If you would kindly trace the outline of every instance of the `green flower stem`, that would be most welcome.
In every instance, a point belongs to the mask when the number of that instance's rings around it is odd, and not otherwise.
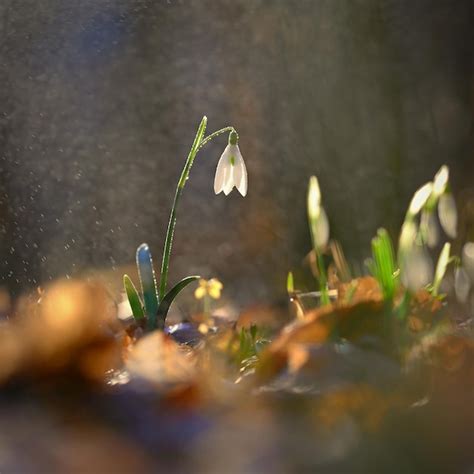
[[[208,321],[210,318],[210,313],[211,301],[210,296],[206,294],[204,297],[203,304],[203,311],[205,319],[205,321]]]
[[[177,206],[195,158],[199,150],[214,138],[226,132],[236,131],[231,126],[223,128],[215,132],[203,139],[207,123],[207,118],[205,115],[200,124],[177,185],[169,220],[164,247],[162,260],[160,282],[158,300],[162,301],[166,292],[169,264],[173,238],[176,222],[176,214]]]
[[[318,252],[317,257],[318,266],[321,297],[321,301],[323,305],[329,304],[330,302],[327,277],[326,273],[323,259],[322,255]]]
[[[320,295],[321,303],[324,305],[329,304],[330,302],[328,287],[328,281],[324,263],[323,257],[318,248],[314,228],[316,223],[310,218],[310,233],[314,251],[316,256],[316,264],[318,268],[319,276],[319,282],[321,297]]]
[[[197,151],[198,151],[214,138],[224,133],[229,132],[233,132],[237,133],[234,128],[235,127],[229,126],[216,131],[209,135],[204,139],[201,142],[198,146]]]

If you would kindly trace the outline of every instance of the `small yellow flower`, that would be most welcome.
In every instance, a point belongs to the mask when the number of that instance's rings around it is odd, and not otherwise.
[[[221,295],[221,290],[223,289],[223,285],[217,278],[213,278],[209,280],[201,279],[199,281],[199,287],[196,289],[194,294],[196,299],[201,299],[205,297],[205,296],[209,296],[214,299],[219,299]]]

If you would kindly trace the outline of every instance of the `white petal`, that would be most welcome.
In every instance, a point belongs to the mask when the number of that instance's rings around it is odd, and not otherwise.
[[[433,183],[433,193],[436,197],[442,195],[445,191],[449,177],[449,168],[444,164],[439,170],[435,176]]]
[[[316,243],[318,249],[324,249],[328,243],[329,237],[329,224],[328,220],[327,215],[323,207],[321,205],[320,209],[319,216],[315,221],[314,230],[314,236]]]
[[[439,235],[438,226],[434,212],[428,211],[422,211],[421,218],[420,229],[422,229],[424,239],[426,240],[426,244],[431,248],[435,247],[438,243],[439,239]]]
[[[223,190],[226,179],[226,176],[229,170],[228,148],[227,146],[220,158],[217,166],[214,183],[214,190],[217,195]]]
[[[452,194],[445,193],[440,197],[438,205],[438,213],[440,222],[446,234],[451,238],[455,238],[457,235],[457,213],[455,201]]]
[[[410,203],[408,213],[413,216],[417,214],[422,208],[426,203],[433,189],[433,185],[430,181],[417,190],[414,195]]]
[[[234,175],[234,183],[241,195],[245,197],[247,193],[248,183],[247,171],[246,168],[245,163],[237,145],[237,150],[235,158]]]
[[[433,267],[431,259],[429,255],[423,247],[414,244],[410,250],[404,255],[402,267],[402,282],[408,289],[414,292],[425,286],[432,281]]]
[[[463,246],[462,255],[462,264],[470,278],[472,283],[474,284],[474,242],[468,242]]]
[[[403,223],[399,239],[399,256],[402,260],[405,254],[410,250],[415,241],[418,231],[418,226],[414,221],[410,220],[405,220],[405,222]]]
[[[308,214],[311,219],[316,219],[319,215],[321,208],[321,194],[319,184],[316,176],[311,176],[309,183],[308,193],[307,198],[307,206]]]
[[[433,287],[437,290],[439,287],[444,276],[446,272],[447,267],[449,263],[450,255],[451,244],[447,242],[444,245],[441,251],[436,267],[434,279],[433,283]]]
[[[227,159],[227,165],[226,163],[227,171],[225,177],[224,185],[223,190],[224,190],[224,194],[227,195],[231,192],[234,186],[234,165],[233,167]]]

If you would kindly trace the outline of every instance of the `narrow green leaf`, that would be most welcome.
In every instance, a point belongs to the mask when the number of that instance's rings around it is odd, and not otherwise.
[[[294,293],[294,280],[293,273],[290,271],[287,276],[287,291],[290,295]]]
[[[132,281],[128,275],[124,275],[123,279],[123,283],[134,318],[138,321],[144,318],[144,314],[143,307],[141,300],[137,291]]]
[[[147,244],[143,243],[138,248],[136,254],[137,267],[140,279],[144,303],[145,312],[148,319],[147,325],[149,330],[155,329],[156,323],[156,318],[158,307],[158,303],[157,288],[151,253]]]
[[[369,268],[371,272],[377,280],[383,293],[385,299],[392,299],[396,293],[397,285],[396,269],[393,245],[388,232],[384,229],[378,229],[377,236],[372,239],[372,258]]]
[[[250,334],[253,342],[255,343],[256,338],[258,329],[256,324],[252,324],[250,327]]]
[[[186,286],[200,278],[200,276],[188,276],[179,282],[172,288],[168,292],[161,301],[157,310],[157,326],[159,329],[163,329],[165,324],[166,317],[170,306],[173,301],[176,297]]]

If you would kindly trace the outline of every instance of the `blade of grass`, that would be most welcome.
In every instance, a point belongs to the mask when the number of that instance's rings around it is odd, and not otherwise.
[[[165,325],[165,320],[172,302],[181,291],[187,286],[191,283],[199,279],[201,276],[188,276],[179,282],[170,290],[168,292],[161,301],[157,310],[157,319],[156,323],[158,329],[163,329]]]
[[[124,287],[127,295],[130,306],[131,307],[133,316],[137,322],[143,319],[145,316],[142,303],[138,293],[132,281],[128,275],[124,275],[123,280]]]
[[[156,318],[158,307],[158,303],[157,288],[151,253],[148,246],[145,242],[138,247],[136,255],[137,266],[142,290],[145,311],[147,318],[147,324],[148,330],[152,330],[156,328]]]

